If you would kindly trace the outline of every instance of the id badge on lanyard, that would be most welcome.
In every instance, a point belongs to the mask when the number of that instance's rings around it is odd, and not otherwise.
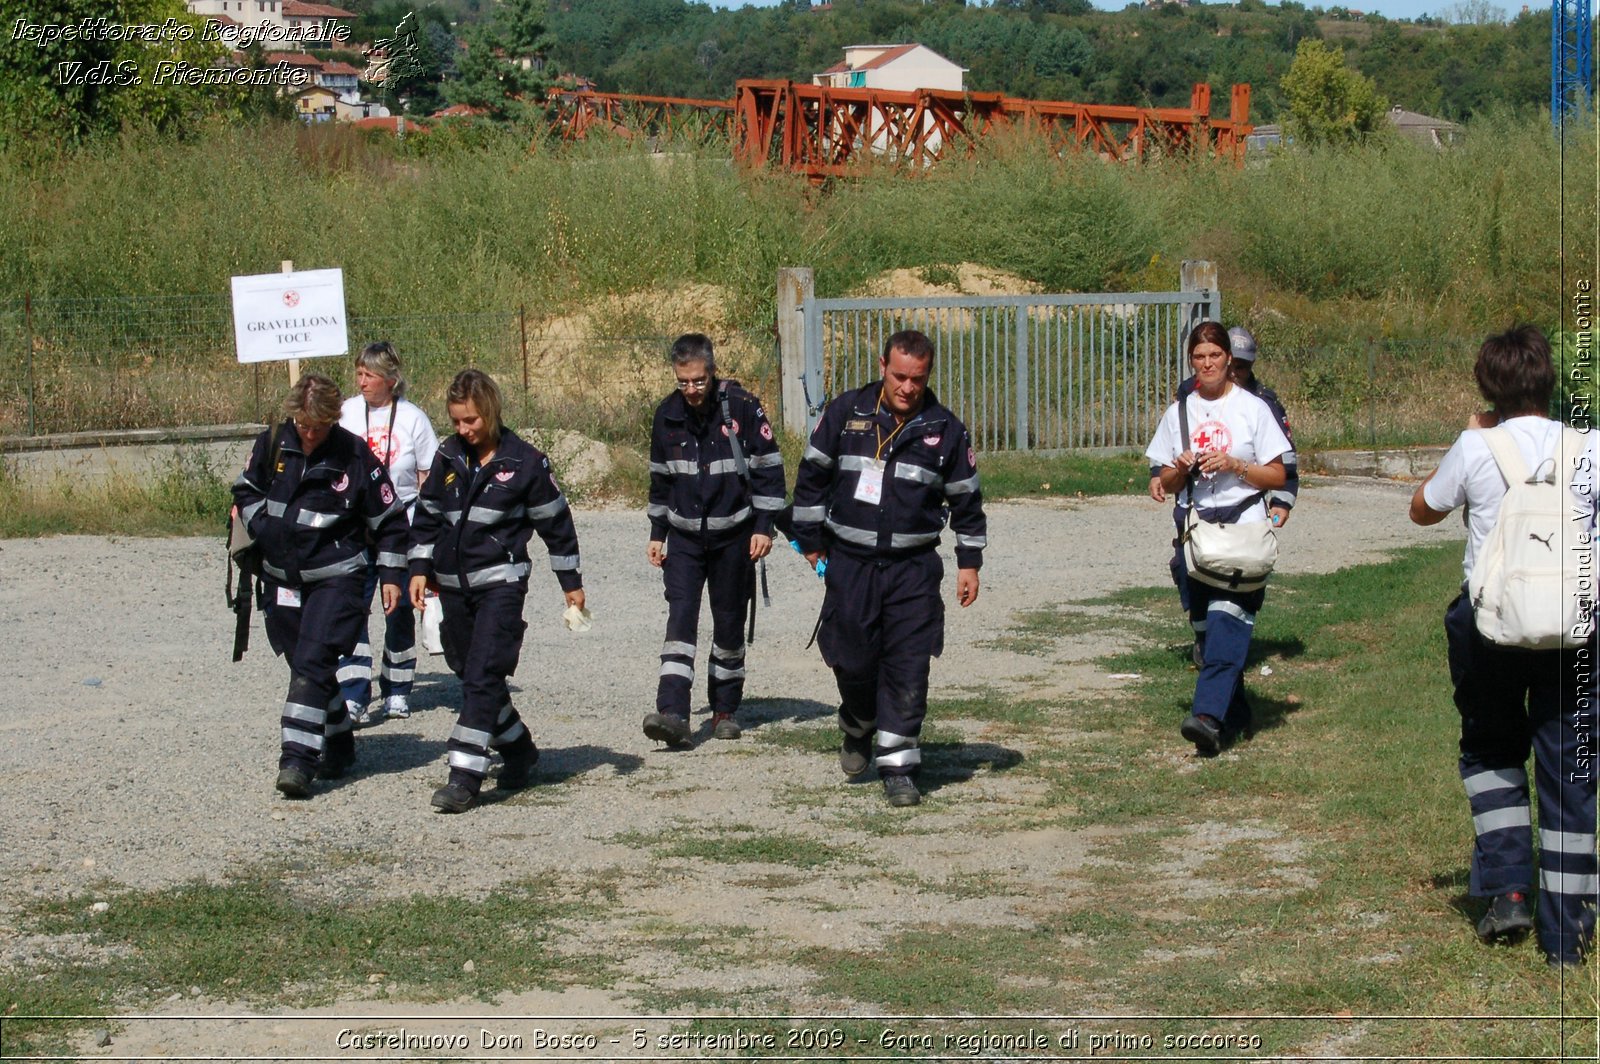
[[[867,461],[860,471],[854,494],[854,499],[876,505],[881,505],[886,463],[880,460],[873,459]]]

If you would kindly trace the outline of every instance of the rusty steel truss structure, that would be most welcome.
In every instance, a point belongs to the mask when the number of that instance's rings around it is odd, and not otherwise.
[[[1241,163],[1249,125],[1250,85],[1233,85],[1227,119],[1212,118],[1210,85],[1195,84],[1189,108],[1152,108],[1024,99],[999,94],[928,90],[901,92],[861,88],[838,88],[777,80],[739,80],[733,101],[724,101],[576,91],[552,92],[553,133],[565,139],[581,139],[599,129],[627,137],[646,135],[661,141],[729,139],[735,160],[752,167],[778,166],[816,180],[844,176],[886,162],[921,170],[955,154],[972,154],[981,140],[1003,136],[1042,136],[1056,153],[1087,151],[1111,161],[1136,162],[1154,158],[1211,155]]]

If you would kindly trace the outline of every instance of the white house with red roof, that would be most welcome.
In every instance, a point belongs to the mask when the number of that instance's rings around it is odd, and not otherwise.
[[[300,2],[296,0],[185,0],[187,9],[197,16],[216,21],[219,27],[218,38],[233,47],[245,47],[258,41],[270,49],[323,47],[348,42],[350,32],[347,21],[357,17],[353,12],[333,6]]]
[[[855,45],[845,47],[844,61],[813,77],[813,84],[841,88],[871,88],[895,91],[912,91],[919,88],[964,91],[965,69],[922,44],[911,43],[896,45]]]
[[[325,60],[317,56],[298,52],[269,52],[264,55],[266,65],[283,66],[306,71],[308,78],[302,89],[296,94],[297,110],[306,121],[349,121],[371,117],[385,117],[390,112],[379,103],[363,100],[360,91],[361,69],[344,62]]]

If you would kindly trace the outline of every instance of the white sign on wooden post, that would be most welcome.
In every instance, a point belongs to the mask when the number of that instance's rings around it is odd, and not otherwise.
[[[349,349],[342,269],[331,269],[232,277],[234,329],[239,362],[250,363],[345,355]]]

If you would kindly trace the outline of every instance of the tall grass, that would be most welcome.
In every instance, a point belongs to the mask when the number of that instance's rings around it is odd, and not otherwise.
[[[1169,290],[1178,287],[1179,262],[1196,256],[1218,262],[1227,320],[1251,325],[1269,358],[1263,373],[1309,414],[1307,446],[1434,439],[1433,428],[1413,429],[1403,404],[1458,399],[1475,338],[1520,318],[1557,332],[1577,277],[1594,277],[1596,143],[1595,130],[1571,130],[1563,147],[1542,117],[1493,114],[1474,122],[1460,146],[1441,152],[1395,138],[1348,152],[1286,152],[1235,167],[1211,160],[1174,158],[1139,166],[1114,165],[1088,153],[1052,159],[1036,141],[999,141],[915,175],[881,166],[819,188],[787,173],[743,171],[712,149],[653,156],[639,143],[606,138],[579,145],[528,144],[505,137],[374,140],[342,127],[244,126],[183,145],[137,134],[41,162],[0,155],[0,407],[14,423],[24,410],[20,297],[223,293],[230,275],[275,271],[285,258],[304,268],[343,266],[350,312],[361,317],[528,312],[533,369],[521,406],[552,427],[635,429],[656,390],[660,338],[704,328],[750,349],[737,369],[776,395],[770,351],[776,269],[812,265],[820,295],[845,295],[886,269],[913,268],[929,279],[956,277],[951,264],[967,260],[1009,271],[1046,290]],[[417,351],[440,381],[468,360],[513,379],[527,376],[511,327],[494,326],[498,341]],[[1367,346],[1425,340],[1451,352],[1368,381]],[[709,286],[714,307],[674,295],[692,285]]]
[[[411,311],[532,306],[543,312],[572,311],[603,295],[698,281],[726,286],[739,325],[767,324],[775,267],[802,263],[817,268],[819,291],[835,294],[884,269],[971,260],[1007,269],[1051,290],[1176,286],[1178,261],[1200,255],[1219,261],[1225,292],[1245,284],[1290,306],[1322,308],[1320,328],[1357,316],[1381,321],[1398,306],[1417,333],[1445,322],[1472,331],[1511,314],[1552,321],[1560,300],[1562,180],[1568,231],[1593,232],[1595,132],[1571,132],[1564,153],[1543,119],[1494,115],[1474,122],[1461,146],[1443,153],[1394,139],[1357,152],[1291,152],[1240,167],[1178,158],[1140,167],[1111,165],[1089,154],[1051,160],[1034,144],[1001,144],[914,176],[878,171],[819,190],[788,174],[746,174],[712,151],[656,156],[626,141],[530,146],[505,139],[438,157],[341,129],[251,126],[182,145],[138,135],[38,164],[0,155],[0,295],[68,296],[219,291],[231,274],[273,271],[284,258],[306,266],[343,266],[353,307]],[[1568,246],[1567,271],[1594,273],[1593,248],[1575,240]]]

